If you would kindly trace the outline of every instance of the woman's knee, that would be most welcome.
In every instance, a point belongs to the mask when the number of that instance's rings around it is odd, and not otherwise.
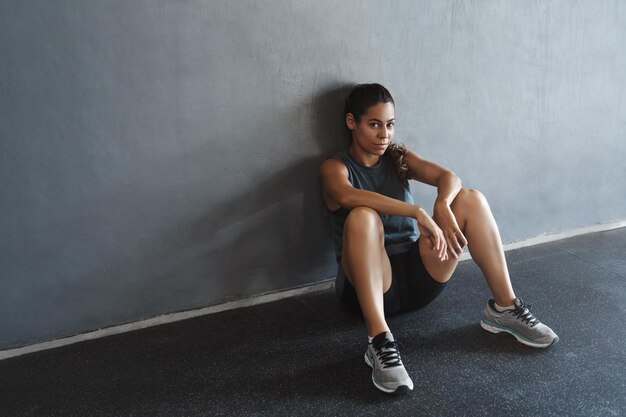
[[[368,207],[356,207],[349,212],[344,224],[344,231],[361,231],[383,235],[384,231],[382,221],[378,213],[374,210]]]
[[[486,197],[479,190],[471,188],[462,188],[459,192],[453,203],[458,206],[462,206],[462,208],[467,208],[488,207],[488,203]]]

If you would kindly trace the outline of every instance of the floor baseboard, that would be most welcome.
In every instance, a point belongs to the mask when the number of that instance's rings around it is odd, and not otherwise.
[[[22,355],[55,348],[80,342],[123,333],[210,314],[257,305],[296,296],[328,289],[334,287],[334,277],[323,281],[295,288],[256,295],[248,298],[233,301],[199,309],[168,314],[148,319],[101,329],[63,338],[38,343],[22,347],[0,351],[0,360],[6,359]],[[626,220],[621,220],[608,223],[603,223],[551,234],[546,234],[510,243],[504,245],[504,250],[507,251],[550,242],[581,235],[626,227]],[[472,259],[467,251],[461,255],[461,261]]]

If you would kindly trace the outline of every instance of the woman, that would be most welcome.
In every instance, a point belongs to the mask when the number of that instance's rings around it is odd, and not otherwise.
[[[547,326],[539,322],[513,291],[497,226],[485,197],[478,191],[461,187],[460,179],[453,172],[423,158],[401,145],[392,144],[395,128],[394,101],[388,90],[379,84],[361,84],[353,89],[346,102],[345,122],[351,136],[349,148],[325,161],[320,169],[325,203],[330,213],[331,226],[339,265],[336,286],[340,299],[347,307],[362,312],[367,328],[369,341],[364,360],[372,369],[372,380],[377,388],[388,393],[406,392],[413,389],[413,383],[405,369],[395,340],[386,322],[386,315],[421,308],[437,297],[453,274],[464,246],[468,246],[472,258],[480,267],[493,296],[484,309],[484,316],[480,324],[484,329],[494,333],[509,332],[520,342],[533,347],[546,347],[558,341],[557,335]],[[438,192],[432,217],[422,208],[414,203],[408,183],[409,179],[435,186]]]

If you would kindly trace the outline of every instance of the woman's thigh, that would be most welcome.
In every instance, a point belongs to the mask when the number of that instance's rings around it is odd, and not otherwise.
[[[419,239],[419,250],[422,261],[426,270],[434,280],[441,283],[445,283],[450,279],[458,264],[458,260],[450,256],[447,261],[441,261],[438,256],[436,251],[432,250],[429,245],[431,245],[427,239]]]
[[[418,248],[419,243],[417,243],[407,252],[390,256],[393,273],[393,280],[398,289],[399,298],[402,311],[410,311],[419,309],[429,304],[438,297],[445,287],[446,283],[435,280],[426,270]]]

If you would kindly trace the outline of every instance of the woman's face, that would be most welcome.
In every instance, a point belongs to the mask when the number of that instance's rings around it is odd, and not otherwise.
[[[346,123],[352,134],[353,145],[357,146],[363,151],[369,154],[382,156],[393,139],[394,133],[395,118],[394,105],[390,102],[386,103],[378,103],[368,108],[365,114],[362,115],[358,124],[351,113],[346,116]]]

